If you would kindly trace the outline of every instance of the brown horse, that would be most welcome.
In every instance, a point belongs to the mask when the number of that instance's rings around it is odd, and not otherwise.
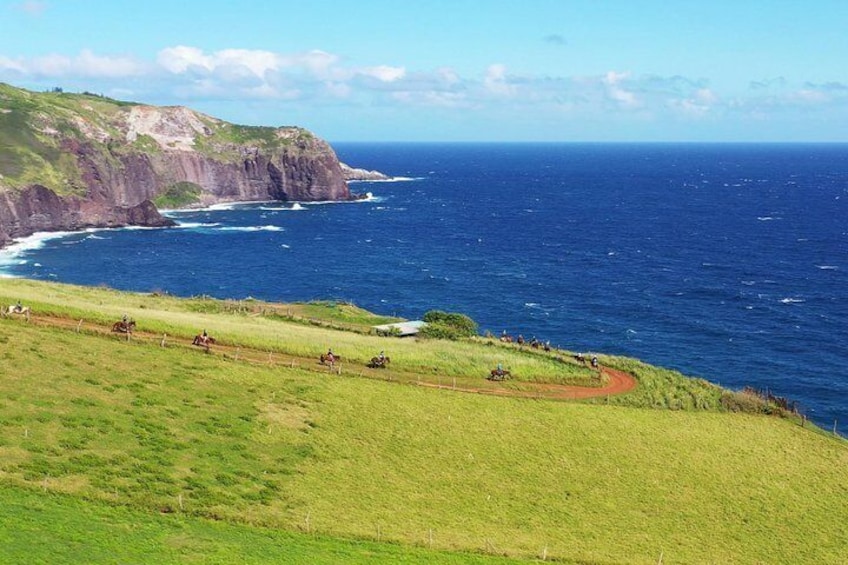
[[[390,358],[387,356],[381,358],[379,357],[372,357],[368,366],[372,368],[386,368],[387,364],[390,362]]]
[[[192,343],[193,345],[202,346],[214,344],[216,343],[216,340],[210,336],[196,335]]]
[[[129,322],[121,321],[115,322],[112,327],[112,332],[122,333],[126,333],[128,334],[132,332],[136,326],[136,322],[133,320],[127,321]]]
[[[337,362],[341,360],[341,357],[337,355],[321,354],[319,358],[320,364],[326,364],[332,366]]]
[[[510,371],[503,369],[492,369],[488,378],[488,380],[499,381],[504,380],[511,377]]]
[[[210,346],[216,343],[216,340],[211,336],[199,334],[201,335],[195,335],[192,345],[197,346],[204,347],[208,353]]]

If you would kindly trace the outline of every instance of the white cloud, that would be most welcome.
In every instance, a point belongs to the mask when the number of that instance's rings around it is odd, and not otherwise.
[[[515,94],[516,90],[514,86],[510,84],[506,71],[506,67],[501,64],[493,64],[488,67],[483,81],[485,86],[486,90],[493,94],[501,96],[511,96]]]
[[[375,67],[365,68],[360,71],[361,74],[375,78],[383,82],[394,82],[403,78],[406,74],[405,68],[401,67],[394,67],[382,65]]]
[[[502,64],[491,64],[472,74],[461,74],[451,67],[412,70],[405,66],[384,64],[352,65],[340,55],[319,50],[290,53],[234,48],[211,51],[187,44],[162,48],[151,62],[124,55],[100,54],[85,49],[76,55],[52,54],[27,58],[0,54],[0,80],[27,81],[49,87],[56,85],[117,94],[128,91],[136,101],[180,102],[191,105],[221,100],[238,102],[242,100],[308,102],[310,109],[344,105],[351,108],[403,108],[447,110],[463,109],[488,119],[513,114],[548,123],[552,120],[616,120],[620,122],[694,122],[744,116],[768,117],[793,110],[840,112],[848,111],[848,85],[842,82],[795,83],[784,77],[761,79],[739,84],[736,92],[719,91],[704,77],[637,75],[629,71],[613,70],[580,76],[550,76],[521,74]]]
[[[604,77],[603,82],[607,87],[607,94],[611,100],[615,101],[619,105],[624,108],[638,108],[641,104],[635,93],[624,88],[623,84],[628,81],[630,74],[626,72],[620,73],[613,71],[608,71]]]
[[[703,118],[710,114],[716,105],[720,104],[720,99],[713,91],[707,88],[700,88],[691,93],[691,96],[671,99],[668,105],[685,117],[698,119]]]
[[[209,71],[213,69],[213,62],[211,57],[204,54],[201,49],[185,46],[178,46],[162,49],[157,56],[157,63],[162,67],[171,73],[178,74],[184,73],[190,69],[195,68],[201,68]]]

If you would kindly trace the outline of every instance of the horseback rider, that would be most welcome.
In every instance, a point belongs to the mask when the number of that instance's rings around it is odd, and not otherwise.
[[[206,329],[204,329],[201,335],[201,337],[202,343],[207,344],[209,339],[208,333],[207,333]]]
[[[502,376],[504,374],[503,370],[503,366],[502,363],[498,363],[496,368],[497,374]]]
[[[326,357],[330,364],[333,364],[335,360],[335,357],[331,349],[332,348],[328,348],[328,352]]]
[[[14,312],[15,312],[19,313],[23,311],[23,307],[21,302],[22,301],[18,300],[14,308]]]

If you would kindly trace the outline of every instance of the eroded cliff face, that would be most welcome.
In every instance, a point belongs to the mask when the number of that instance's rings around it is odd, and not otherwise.
[[[104,199],[94,199],[71,197],[61,197],[51,190],[39,185],[34,185],[18,193],[0,192],[0,247],[9,243],[15,238],[26,236],[40,231],[72,231],[92,227],[119,227],[131,225],[139,225],[153,227],[162,227],[174,225],[172,221],[162,216],[150,200],[144,200],[134,205],[124,206],[117,206]]]
[[[13,239],[41,231],[74,230],[90,227],[116,227],[128,225],[163,226],[172,223],[160,215],[152,201],[176,185],[188,183],[197,190],[196,206],[220,202],[268,200],[297,201],[347,200],[352,198],[339,162],[330,145],[301,128],[261,128],[235,125],[180,107],[159,107],[119,104],[70,94],[52,113],[48,94],[29,93],[0,84],[0,152],[4,152],[3,124],[29,128],[29,145],[21,151],[12,146],[0,158],[0,247]],[[79,111],[68,110],[68,101],[79,101]],[[44,167],[45,175],[25,168]],[[40,103],[37,113],[29,107]]]

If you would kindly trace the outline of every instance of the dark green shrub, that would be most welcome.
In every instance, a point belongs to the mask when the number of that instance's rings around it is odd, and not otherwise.
[[[421,334],[427,337],[456,340],[465,337],[471,337],[477,335],[477,324],[469,317],[460,313],[453,313],[436,310],[431,310],[424,314],[423,319],[427,324],[421,331]]]
[[[199,202],[202,188],[199,185],[186,181],[173,184],[167,187],[165,191],[156,197],[153,201],[157,208],[162,209],[170,209],[182,207]]]

